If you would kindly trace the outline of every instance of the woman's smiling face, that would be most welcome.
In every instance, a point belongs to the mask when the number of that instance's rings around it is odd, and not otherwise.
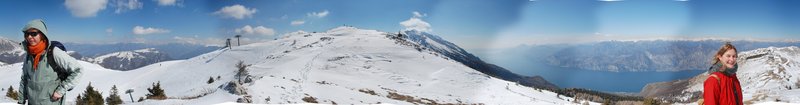
[[[724,67],[729,68],[733,68],[736,63],[737,56],[736,51],[732,49],[728,49],[724,54],[719,57],[718,56],[720,63],[722,63]]]

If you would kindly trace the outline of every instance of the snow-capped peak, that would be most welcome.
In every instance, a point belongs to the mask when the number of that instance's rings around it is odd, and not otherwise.
[[[111,57],[116,57],[124,59],[128,59],[144,57],[145,56],[142,56],[138,53],[141,53],[150,51],[149,48],[147,49],[143,49],[131,51],[126,51],[116,52],[104,55],[99,56],[94,59],[105,59]],[[102,63],[102,61],[98,61],[97,63]]]
[[[447,41],[438,36],[425,32],[423,32],[415,30],[407,30],[402,32],[404,33],[402,34],[408,35],[408,39],[413,42],[416,42],[426,47],[430,48],[439,52],[442,52],[452,54],[457,54],[461,56],[467,56],[468,53],[454,44]]]
[[[20,43],[3,37],[0,37],[0,62],[2,62],[6,64],[11,64],[23,61],[25,52]]]
[[[150,64],[173,59],[166,54],[167,53],[162,53],[154,48],[147,48],[143,49],[129,51],[124,51],[111,53],[104,55],[98,56],[94,58],[89,58],[85,60],[87,61],[101,65],[104,67],[117,70],[128,70],[148,65]]]
[[[351,32],[354,31],[361,30],[363,29],[359,29],[355,27],[349,26],[341,26],[339,27],[333,28],[327,31],[326,33],[334,34],[338,34]]]
[[[132,52],[141,53],[160,53],[159,51],[154,48],[146,48],[144,49],[135,50]]]
[[[23,52],[23,50],[24,50],[20,44],[20,42],[12,41],[14,40],[7,39],[3,37],[0,37],[0,52]]]

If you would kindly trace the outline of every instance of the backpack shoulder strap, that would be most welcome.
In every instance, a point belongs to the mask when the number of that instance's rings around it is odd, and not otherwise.
[[[717,80],[718,84],[721,83],[720,79],[717,75],[712,73],[711,75],[710,73],[708,78],[715,78]],[[702,98],[697,101],[698,105],[704,105],[704,99]]]
[[[53,50],[58,50],[54,48],[56,47],[58,47],[54,45],[50,45],[46,50],[46,56],[48,65],[57,73],[59,81],[60,80],[65,80],[67,76],[67,72],[60,65],[55,62],[54,53],[53,55]],[[59,46],[63,46],[59,43],[55,41],[51,41],[51,42],[55,42],[60,45],[57,45]]]
[[[711,77],[715,78],[718,82],[719,84],[721,82],[719,77],[718,76],[714,74],[710,74],[709,77]]]

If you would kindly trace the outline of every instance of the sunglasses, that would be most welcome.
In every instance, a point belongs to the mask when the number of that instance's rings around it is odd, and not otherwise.
[[[43,34],[40,32],[24,32],[24,35],[25,37],[30,36],[35,37],[39,35],[39,34]]]

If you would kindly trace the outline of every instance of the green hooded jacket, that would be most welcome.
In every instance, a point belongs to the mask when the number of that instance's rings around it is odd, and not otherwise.
[[[73,88],[77,83],[78,78],[81,74],[81,66],[76,59],[70,56],[64,51],[57,48],[52,48],[53,51],[44,51],[39,60],[40,61],[33,61],[34,56],[28,52],[28,42],[23,40],[23,47],[27,53],[24,62],[23,62],[19,93],[21,93],[18,98],[20,103],[25,103],[26,99],[30,105],[64,105],[63,100],[67,97],[66,93]],[[48,49],[51,45],[45,35],[47,35],[47,29],[42,20],[37,19],[29,22],[23,29],[23,31],[33,28],[40,30],[44,34],[42,38],[48,45]],[[53,60],[60,66],[65,69],[68,74],[67,78],[63,80],[58,79],[58,74],[48,63],[47,54],[52,52]],[[58,100],[52,100],[51,98],[54,92],[59,92],[62,96],[62,98]],[[33,62],[38,62],[37,69],[33,71]]]

